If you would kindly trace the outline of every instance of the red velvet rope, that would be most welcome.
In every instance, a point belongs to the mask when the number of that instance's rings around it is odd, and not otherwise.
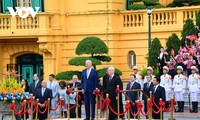
[[[118,88],[117,87],[115,91],[117,95],[118,94],[120,93],[120,89]]]
[[[74,104],[74,105],[70,107],[70,110],[76,107],[76,104]],[[64,108],[68,110],[68,106],[66,105],[67,106],[63,105]]]
[[[134,114],[131,108],[130,111],[131,115],[135,117],[136,116],[139,114],[139,108],[138,111]]]
[[[97,89],[96,89],[93,91],[94,95],[98,95],[99,94],[99,90]]]
[[[48,106],[46,104],[45,109],[46,110],[42,111],[41,112],[40,108],[39,106],[38,112],[42,114],[44,114],[47,110]]]
[[[59,104],[58,102],[55,108],[51,108],[53,107],[49,108],[54,111],[58,109],[59,105]]]
[[[113,110],[111,106],[109,104],[108,106],[109,108],[115,115],[120,116],[125,114],[128,110],[127,108],[123,113],[119,113],[119,114]]]

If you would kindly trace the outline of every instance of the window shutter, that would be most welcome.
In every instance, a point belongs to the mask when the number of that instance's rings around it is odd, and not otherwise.
[[[34,10],[36,10],[35,7],[40,7],[39,11],[37,12],[43,12],[43,8],[44,10],[43,5],[43,0],[32,0],[32,6]]]
[[[9,13],[9,11],[7,7],[13,7],[13,0],[2,0],[2,9],[3,13]]]

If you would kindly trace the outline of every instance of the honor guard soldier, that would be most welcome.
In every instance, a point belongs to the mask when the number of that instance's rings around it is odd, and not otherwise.
[[[199,76],[197,73],[196,75],[197,69],[195,66],[192,66],[191,69],[192,74],[189,76],[188,82],[188,86],[189,90],[192,103],[192,108],[191,112],[193,112],[197,113],[198,111],[198,99],[199,87],[198,89]]]
[[[139,68],[136,66],[134,66],[133,69],[134,74],[136,77],[136,82],[138,82],[142,88],[142,83],[143,85],[142,81],[142,77],[138,74]]]
[[[186,77],[182,74],[183,70],[183,67],[181,66],[177,66],[177,75],[175,75],[173,83],[174,92],[175,94],[176,100],[178,104],[178,110],[175,112],[184,112],[184,95],[186,88]]]
[[[152,77],[153,78],[156,76],[152,75],[153,73],[153,68],[149,66],[148,68],[147,66],[147,75],[151,75]],[[145,75],[144,79],[143,84],[147,82],[147,79]],[[153,79],[152,80],[151,82],[153,82]]]
[[[160,78],[161,78],[160,86],[164,87],[165,88],[165,92],[166,100],[165,107],[168,108],[169,106],[170,95],[172,87],[172,83],[171,76],[168,74],[167,74],[169,70],[170,69],[166,66],[164,66],[163,69],[163,76],[162,74]]]

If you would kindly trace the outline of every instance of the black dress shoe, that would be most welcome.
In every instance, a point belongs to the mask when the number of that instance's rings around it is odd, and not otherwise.
[[[86,118],[83,120],[91,120],[87,118]]]
[[[95,120],[93,117],[91,120]]]

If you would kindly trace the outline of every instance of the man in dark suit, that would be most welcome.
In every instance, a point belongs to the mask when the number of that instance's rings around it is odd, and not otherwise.
[[[39,104],[39,108],[37,108],[41,110],[40,111],[44,111],[46,106],[44,103],[49,99],[51,100],[49,101],[51,104],[52,94],[52,90],[48,88],[47,87],[47,83],[46,81],[42,81],[42,87],[36,90],[35,95],[35,100],[39,99],[38,106]],[[48,111],[46,110],[47,111],[43,114],[42,115],[39,111],[38,113],[38,116],[39,120],[43,120],[47,119],[47,115]]]
[[[141,89],[141,87],[139,83],[137,82],[136,81],[136,75],[132,74],[130,75],[130,79],[131,81],[127,84],[126,89],[127,90],[136,90]],[[134,103],[136,104],[131,106],[133,112],[136,113],[137,111],[136,102],[139,98],[140,94],[137,93],[139,92],[126,92],[127,96],[130,98],[133,103]],[[130,117],[133,118],[134,118],[134,116],[133,117],[131,113]],[[138,116],[135,117],[136,119],[137,117]]]
[[[90,120],[90,105],[91,103],[92,111],[92,116],[91,120],[94,120],[95,116],[95,94],[94,96],[93,92],[97,87],[98,89],[98,75],[96,70],[92,68],[92,61],[88,60],[87,59],[85,63],[86,67],[87,68],[82,71],[82,82],[81,80],[82,88],[82,92],[84,95],[84,99],[86,114],[86,119],[84,120]]]
[[[166,59],[165,56],[166,53],[163,47],[161,47],[160,50],[160,54],[158,55],[158,59],[157,59],[159,70],[159,74],[162,75],[163,73],[163,67],[166,66],[165,59]]]
[[[147,110],[147,103],[148,99],[150,96],[150,91],[154,90],[153,89],[153,85],[154,86],[152,82],[151,83],[152,79],[152,75],[146,75],[147,82],[145,84],[144,82],[143,91],[142,100],[144,100],[144,110],[146,114]],[[148,119],[148,116],[145,117]]]
[[[35,91],[39,88],[41,88],[41,81],[39,79],[37,74],[34,74],[34,78],[33,76],[34,81],[35,82],[31,83],[29,91],[30,94],[34,94],[32,95],[35,96]]]
[[[113,109],[115,111],[117,111],[117,101],[116,99],[117,95],[115,91],[117,87],[118,84],[121,91],[122,89],[123,91],[123,87],[122,82],[120,78],[120,77],[113,73],[115,73],[115,68],[113,67],[109,67],[108,70],[108,76],[104,79],[103,80],[103,90],[105,94],[109,94],[109,99],[111,100],[110,105]],[[109,112],[109,120],[115,120],[117,119],[117,115],[115,115],[110,109]],[[121,94],[120,95],[121,97]]]
[[[165,92],[165,88],[160,86],[159,84],[161,80],[160,81],[160,76],[156,76],[155,78],[154,76],[153,83],[154,87],[153,88],[153,93],[155,104],[153,105],[153,109],[156,111],[158,111],[157,106],[156,108],[155,103],[159,108],[159,103],[161,98],[164,103],[166,102]],[[152,115],[153,119],[160,119],[160,112],[157,114],[156,115],[153,111]],[[161,113],[163,114],[163,112]],[[163,117],[163,115],[161,116]]]

